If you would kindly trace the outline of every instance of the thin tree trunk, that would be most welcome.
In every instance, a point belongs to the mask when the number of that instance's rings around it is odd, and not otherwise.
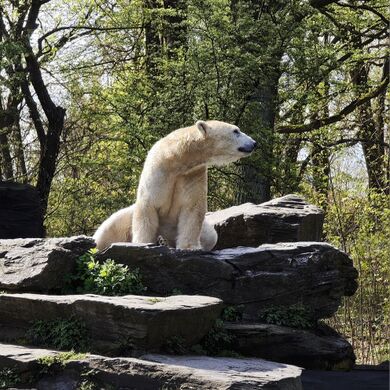
[[[161,48],[162,48],[158,26],[158,21],[156,17],[157,16],[152,13],[158,9],[158,0],[145,0],[144,5],[148,13],[147,18],[144,25],[145,33],[145,47],[146,69],[149,75],[154,74],[156,67],[156,63],[157,59],[161,56]]]
[[[16,164],[16,168],[18,180],[24,183],[28,182],[27,170],[24,152],[23,143],[19,121],[16,122],[13,128],[13,135],[14,145]]]
[[[0,128],[0,145],[1,153],[2,171],[3,179],[8,180],[13,180],[13,174],[12,159],[10,151],[8,136],[10,131],[6,128]]]
[[[318,202],[325,212],[328,206],[329,181],[330,169],[330,150],[322,145],[326,142],[326,127],[325,132],[313,137],[314,138],[312,154],[313,176],[313,185],[319,197]],[[320,92],[320,97],[325,98],[326,103],[321,114],[325,118],[329,117],[328,97],[329,93],[329,82],[327,78],[324,82],[324,91],[323,96]],[[324,35],[324,42],[326,43],[328,39],[328,35]]]
[[[368,176],[368,180],[369,188],[376,191],[385,192],[389,191],[388,186],[386,168],[386,156],[384,142],[384,124],[382,120],[379,120],[375,123],[371,102],[368,102],[357,108],[357,119],[359,130],[359,137],[363,139],[362,146],[364,154]],[[359,64],[352,74],[352,80],[358,90],[361,91],[368,88],[369,69],[367,65],[363,64]],[[389,70],[389,61],[387,58],[383,66],[383,80]]]
[[[164,8],[171,11],[165,18],[164,39],[168,54],[170,57],[176,54],[176,49],[181,49],[185,50],[187,47],[187,28],[186,24],[187,14],[187,0],[164,0]]]

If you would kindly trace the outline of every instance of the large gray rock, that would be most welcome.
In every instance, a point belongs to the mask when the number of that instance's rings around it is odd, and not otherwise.
[[[301,389],[300,376],[301,370],[297,367],[256,359],[217,358],[200,356],[175,356],[153,355],[147,355],[142,358],[147,360],[172,366],[180,369],[194,371],[198,373],[203,379],[199,388],[216,389],[281,389]]]
[[[94,384],[100,388],[132,389],[147,390],[176,389],[235,390],[241,389],[298,390],[302,389],[300,378],[301,370],[297,367],[255,359],[212,358],[208,357],[148,355],[142,359],[128,358],[112,358],[96,355],[75,356],[73,360],[63,361],[62,365],[47,367],[38,362],[48,356],[58,356],[58,352],[50,350],[35,349],[10,345],[0,344],[0,367],[10,367],[21,379],[20,386],[30,378],[35,377],[34,387],[39,390],[79,390],[82,380],[88,380],[90,384]]]
[[[233,348],[237,352],[245,356],[249,356],[258,357],[284,363],[294,364],[309,369],[334,370],[349,370],[354,366],[355,356],[351,345],[335,331],[323,324],[312,330],[308,330],[296,329],[283,326],[257,323],[225,323],[224,327],[228,332],[234,336]]]
[[[150,293],[158,295],[169,295],[175,290],[185,294],[201,294],[221,298],[226,305],[242,306],[245,319],[257,320],[261,311],[269,307],[286,306],[300,302],[311,311],[312,318],[317,319],[331,316],[339,307],[343,295],[353,295],[357,287],[357,272],[348,256],[329,244],[314,242],[300,242],[263,245],[257,248],[236,248],[210,252],[173,250],[165,247],[137,246],[133,244],[114,244],[98,256],[99,261],[109,258],[140,270],[143,282]]]
[[[268,202],[257,205],[251,203],[247,203],[214,212],[208,213],[206,217],[207,221],[214,226],[218,234],[218,241],[215,249],[232,248],[232,247],[243,246],[255,247],[265,243],[270,243],[304,241],[320,241],[321,239],[324,214],[322,210],[317,207],[306,202],[302,197],[295,195],[286,195],[286,196],[274,199]]]
[[[26,184],[7,182],[0,182],[0,239],[24,238],[31,237],[43,237],[45,234],[43,223],[43,211],[39,194],[37,190],[33,186]]]
[[[69,273],[74,269],[77,257],[84,253],[89,249],[95,246],[93,239],[85,236],[78,236],[69,238],[33,239],[24,239],[0,240],[0,290],[17,291],[21,292],[24,291],[43,292],[55,290],[61,290],[65,283],[64,276]]]
[[[90,347],[92,351],[101,351],[107,353],[115,353],[125,347],[125,342],[129,353],[135,354],[147,351],[158,351],[167,342],[174,337],[180,339],[184,346],[189,346],[197,343],[210,329],[222,311],[222,303],[219,299],[201,296],[175,296],[164,298],[155,298],[129,295],[120,297],[108,297],[93,295],[76,295],[54,296],[34,294],[0,294],[0,336],[3,340],[23,338],[33,322],[38,320],[49,321],[59,319],[68,319],[73,317],[84,322],[91,341]]]

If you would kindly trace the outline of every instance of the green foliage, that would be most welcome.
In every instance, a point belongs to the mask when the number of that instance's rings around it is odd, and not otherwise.
[[[216,355],[220,356],[225,355],[227,351],[231,351],[233,345],[234,337],[230,334],[224,328],[222,319],[218,319],[212,328],[206,336],[201,340],[200,345],[201,349],[208,355]],[[198,350],[201,350],[197,346]]]
[[[259,315],[259,319],[267,323],[272,324],[291,327],[296,328],[305,329],[313,327],[315,324],[312,319],[312,313],[310,309],[301,304],[295,304],[290,306],[277,306],[268,308],[262,311]]]
[[[326,210],[325,238],[350,254],[360,272],[360,286],[356,296],[346,299],[343,308],[335,318],[336,326],[350,338],[354,345],[360,362],[377,362],[386,356],[383,348],[389,309],[386,287],[389,272],[388,229],[388,196],[381,200],[365,189],[366,173],[370,169],[370,186],[374,178],[379,184],[388,174],[388,136],[385,122],[387,111],[384,92],[329,126],[323,126],[323,119],[336,116],[356,98],[374,89],[385,77],[384,61],[388,56],[387,33],[389,14],[388,1],[352,2],[304,2],[296,0],[265,2],[218,0],[193,0],[174,2],[167,8],[164,2],[121,1],[103,2],[68,0],[63,4],[48,2],[40,8],[36,36],[47,37],[43,40],[31,39],[33,52],[38,53],[56,93],[56,103],[67,109],[66,125],[61,137],[61,145],[45,223],[49,236],[66,236],[80,233],[91,234],[104,219],[115,211],[134,202],[139,178],[147,152],[155,141],[176,128],[192,124],[198,119],[217,119],[234,122],[259,142],[258,153],[231,166],[210,168],[208,206],[212,210],[242,202],[263,192],[272,197],[293,192],[304,194]],[[19,17],[30,14],[31,2],[6,2],[2,10],[5,29],[10,32],[0,37],[0,65],[4,70],[0,79],[2,100],[16,103],[10,109],[17,119],[1,140],[3,157],[10,151],[9,164],[15,179],[36,184],[41,146],[18,83],[25,79],[23,54],[25,42],[15,39]],[[123,272],[110,261],[102,266],[89,259],[90,270],[80,266],[80,277],[72,281],[80,290],[112,294],[134,289],[141,290],[136,271],[132,282],[127,283]],[[358,172],[354,165],[344,171],[342,180],[333,177],[338,151],[346,151],[343,161],[357,161],[350,151],[364,157],[358,145],[365,146],[365,158],[369,149],[379,151],[376,159],[365,159],[363,170]],[[277,129],[287,124],[290,130],[298,130],[301,124],[315,122],[321,125],[319,129],[296,134],[279,134]],[[70,38],[62,26],[72,25],[79,33]],[[6,158],[1,158],[0,171],[4,180]],[[78,28],[85,25],[85,15],[89,16],[90,29]],[[23,145],[16,142],[19,127]],[[28,172],[23,174],[23,158]],[[38,113],[43,111],[37,99]],[[386,191],[386,180],[380,187]]]
[[[31,327],[26,334],[26,338],[34,345],[43,346],[63,350],[68,350],[83,351],[87,350],[89,343],[89,337],[85,323],[78,319],[71,316],[69,319],[63,319],[61,318],[49,321],[38,320],[32,323]]]
[[[353,346],[358,359],[361,363],[379,363],[390,359],[388,345],[388,328],[390,312],[389,286],[390,266],[390,208],[388,196],[372,192],[366,197],[349,189],[345,191],[337,190],[329,205],[328,214],[325,221],[326,239],[348,253],[351,257],[359,273],[359,287],[354,296],[345,298],[342,306],[337,313],[328,323],[341,333],[348,337]]]
[[[0,389],[7,389],[16,385],[20,382],[19,376],[15,370],[11,368],[3,368],[1,369],[0,370]]]
[[[174,288],[171,293],[170,295],[172,296],[173,295],[183,295],[183,293],[180,289]]]
[[[38,359],[38,363],[40,366],[40,373],[43,374],[49,373],[54,368],[64,368],[67,362],[84,359],[86,355],[82,353],[76,353],[73,351],[66,352],[62,352],[58,354],[45,356]]]
[[[164,298],[151,297],[151,298],[146,299],[149,301],[147,302],[151,302],[149,303],[153,304],[161,302],[165,301],[164,300]]]
[[[114,260],[108,259],[101,263],[95,259],[96,250],[91,250],[77,259],[77,265],[75,274],[68,276],[68,289],[75,289],[81,293],[93,293],[103,295],[113,295],[142,294],[146,291],[142,283],[140,274],[137,268],[131,272],[127,265],[117,264]]]
[[[78,389],[81,390],[93,390],[98,389],[97,385],[89,380],[83,380],[79,385]]]
[[[234,337],[229,332],[224,329],[223,321],[222,319],[218,319],[205,337],[201,340],[199,344],[194,345],[189,348],[185,346],[185,342],[181,336],[174,336],[169,339],[164,346],[164,350],[168,353],[178,355],[190,354],[233,357],[241,357],[239,354],[233,351],[233,347]]]
[[[240,321],[242,318],[242,314],[240,311],[240,307],[230,306],[226,306],[228,307],[225,307],[222,313],[221,318],[224,321],[233,322]]]
[[[189,352],[185,345],[184,340],[181,336],[172,336],[172,337],[168,339],[164,346],[164,351],[165,351],[170,354],[179,355],[183,355]]]

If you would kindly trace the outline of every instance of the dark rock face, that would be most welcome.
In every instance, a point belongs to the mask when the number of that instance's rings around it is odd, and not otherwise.
[[[33,237],[44,237],[43,214],[38,191],[33,187],[29,185],[9,182],[0,182],[0,239],[24,238]]]
[[[175,389],[234,390],[264,389],[273,390],[302,390],[300,378],[301,370],[297,367],[255,359],[214,358],[199,356],[181,356],[145,355],[143,359],[127,358],[109,358],[97,355],[86,355],[64,363],[62,369],[42,375],[42,367],[38,363],[38,359],[45,357],[59,355],[56,351],[23,347],[6,344],[0,344],[0,367],[12,367],[20,376],[22,380],[26,380],[28,376],[37,378],[34,387],[38,390],[78,390],[81,381],[86,379],[85,373],[89,372],[88,380],[101,388],[131,389],[148,390]]]
[[[260,357],[274,361],[293,364],[309,369],[340,370],[348,370],[353,367],[355,360],[355,356],[351,345],[335,331],[323,324],[319,325],[316,329],[310,330],[295,329],[287,327],[268,324],[225,323],[225,327],[234,337],[234,350],[246,356]]]
[[[338,309],[342,296],[353,294],[357,287],[357,272],[348,256],[329,244],[314,242],[301,242],[263,245],[257,248],[236,248],[210,252],[173,250],[165,247],[138,246],[131,244],[114,244],[98,256],[99,261],[110,258],[131,268],[139,268],[144,285],[148,287],[149,292],[158,295],[170,295],[175,289],[185,294],[200,294],[217,297],[223,300],[226,305],[243,306],[244,319],[257,321],[260,311],[268,307],[290,305],[299,302],[311,310],[312,319],[329,317]]]
[[[303,198],[296,195],[288,195],[259,205],[248,203],[213,212],[207,214],[206,220],[214,226],[218,234],[218,241],[215,249],[231,248],[239,246],[257,247],[262,244],[267,243],[306,241],[321,241],[322,228],[324,217],[323,211],[317,207],[306,202]]]
[[[64,276],[72,271],[75,266],[75,262],[78,257],[94,246],[94,239],[83,236],[78,237],[41,239],[26,239],[0,240],[0,290],[17,291],[31,291],[42,292],[54,290],[60,290],[64,284]]]
[[[89,336],[93,342],[91,346],[91,351],[101,351],[107,353],[115,353],[124,347],[124,342],[129,344],[125,346],[135,355],[140,352],[149,351],[159,351],[162,346],[173,337],[180,337],[184,346],[190,346],[197,343],[209,331],[222,310],[222,303],[219,299],[201,296],[176,296],[164,298],[155,298],[131,295],[119,297],[110,297],[94,295],[65,295],[61,296],[32,294],[0,294],[0,335],[1,339],[23,337],[33,321],[39,320],[48,321],[60,318],[67,319],[74,317],[84,322]]]

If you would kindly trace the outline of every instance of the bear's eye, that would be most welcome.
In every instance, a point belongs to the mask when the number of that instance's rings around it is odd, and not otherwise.
[[[233,132],[233,133],[238,135],[239,134],[239,130],[237,129],[236,128]]]

